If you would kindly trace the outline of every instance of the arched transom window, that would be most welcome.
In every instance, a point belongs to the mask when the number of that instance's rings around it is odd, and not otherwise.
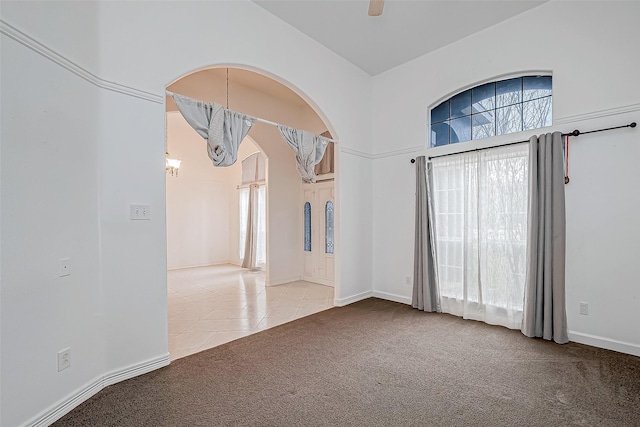
[[[545,127],[552,125],[552,76],[526,76],[487,83],[464,91],[446,100],[431,110],[431,129],[429,146],[433,147]]]

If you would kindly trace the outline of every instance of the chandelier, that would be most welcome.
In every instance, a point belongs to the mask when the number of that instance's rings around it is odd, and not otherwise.
[[[166,172],[170,174],[172,176],[178,176],[179,169],[181,164],[181,160],[177,159],[170,158],[168,152],[166,152]]]

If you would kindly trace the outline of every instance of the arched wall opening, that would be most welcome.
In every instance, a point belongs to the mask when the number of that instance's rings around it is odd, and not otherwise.
[[[328,133],[335,137],[329,124],[317,113],[317,109],[299,95],[300,91],[274,79],[267,73],[253,71],[247,67],[237,68],[214,66],[187,73],[169,85],[166,90],[208,102],[215,102],[231,109],[317,134]],[[278,236],[278,240],[268,239],[267,283],[271,286],[300,279],[302,230],[301,179],[296,167],[295,156],[275,127],[257,122],[247,136],[268,159],[267,177],[268,205],[268,218],[267,233]],[[167,114],[167,131],[171,133],[170,122],[182,120],[173,115],[181,117],[172,98],[167,96],[166,106]],[[209,161],[206,157],[206,142],[188,127],[184,132],[199,145],[205,162]],[[238,265],[239,259],[230,257],[229,262]],[[183,164],[180,174],[186,174],[187,165]],[[336,173],[330,173],[329,179],[339,179]],[[167,140],[167,150],[172,152],[171,141]],[[167,176],[167,182],[171,181],[172,176]],[[169,268],[173,267],[169,259]],[[244,143],[239,146],[241,151]]]
[[[311,263],[304,246],[304,217],[303,206],[309,192],[316,184],[303,184],[296,163],[295,154],[275,126],[256,122],[240,145],[236,162],[228,167],[214,167],[208,157],[206,142],[183,118],[171,96],[166,96],[167,150],[172,158],[183,160],[177,176],[166,174],[167,237],[167,265],[169,270],[174,270],[220,264],[243,267],[241,236],[242,208],[242,160],[255,151],[259,151],[266,159],[265,189],[266,197],[266,261],[263,273],[251,276],[252,286],[256,280],[270,286],[294,284],[301,281],[310,282],[327,287],[326,308],[334,305],[334,288],[337,283],[333,247],[339,245],[339,234],[334,232],[338,218],[331,213],[331,254],[325,254],[325,243],[317,244],[326,237],[325,215],[317,214],[314,219],[324,218],[313,223],[318,227],[314,232],[314,256]],[[317,134],[332,136],[331,129],[310,104],[292,89],[268,76],[245,68],[230,68],[217,66],[191,72],[167,86],[167,91],[207,102],[214,102],[239,112]],[[325,162],[316,168],[318,186],[330,199],[332,208],[336,202],[333,182],[337,177],[334,159],[338,153],[332,146],[324,160],[330,159],[330,169]],[[174,221],[181,211],[181,218],[192,217],[185,228],[187,235],[176,231]],[[172,341],[171,279],[175,274],[169,275],[170,307],[169,317],[170,349]],[[185,260],[186,253],[191,253],[193,261]],[[210,211],[209,217],[201,218],[204,211]],[[180,159],[183,152],[189,157]],[[184,199],[189,194],[191,201]],[[201,211],[194,214],[194,208]],[[327,203],[323,200],[319,207]],[[318,295],[324,295],[321,289]]]

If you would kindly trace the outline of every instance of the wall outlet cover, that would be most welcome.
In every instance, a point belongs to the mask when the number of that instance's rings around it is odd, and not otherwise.
[[[59,372],[70,367],[71,363],[70,354],[70,348],[67,348],[62,350],[57,353],[58,365],[58,372]]]
[[[59,277],[62,277],[67,276],[71,274],[71,262],[70,258],[63,258],[59,260]]]
[[[579,310],[581,315],[587,315],[589,314],[589,310],[588,303],[586,302],[580,302]]]

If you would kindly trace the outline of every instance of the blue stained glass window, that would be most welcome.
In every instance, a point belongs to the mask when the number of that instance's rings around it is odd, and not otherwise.
[[[434,147],[461,142],[545,127],[552,126],[552,76],[526,76],[487,83],[464,91],[446,100],[431,110],[429,147]]]
[[[329,254],[334,254],[334,206],[332,201],[327,201],[325,208],[325,252]]]
[[[304,206],[304,251],[311,252],[311,207],[310,202],[306,202]]]

